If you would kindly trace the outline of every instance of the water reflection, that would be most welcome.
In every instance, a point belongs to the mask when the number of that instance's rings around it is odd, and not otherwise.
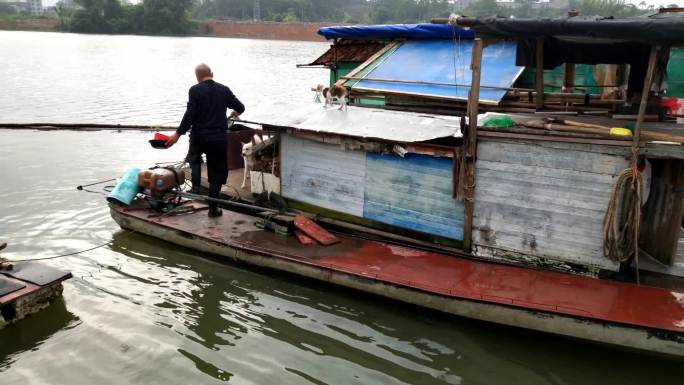
[[[401,333],[400,328],[387,326],[374,327],[363,324],[364,312],[355,308],[356,304],[332,302],[323,293],[310,289],[292,288],[288,279],[282,281],[278,278],[222,266],[230,275],[223,280],[215,267],[208,271],[200,267],[203,263],[194,260],[192,270],[198,273],[187,281],[189,292],[158,292],[160,299],[156,304],[160,315],[167,311],[180,316],[184,327],[174,329],[182,336],[197,343],[178,350],[205,373],[225,380],[233,375],[229,367],[246,368],[238,371],[240,377],[256,368],[260,371],[302,379],[301,372],[320,383],[345,383],[344,377],[334,379],[337,369],[344,374],[346,368],[356,372],[358,378],[384,378],[383,383],[389,379],[415,379],[422,383],[439,379],[447,383],[459,383],[460,379],[441,368],[430,368],[431,357],[440,354],[453,357],[455,351],[436,342],[420,338],[418,344],[389,335],[390,331]],[[148,258],[144,255],[160,253],[155,247],[169,247],[152,240],[141,242],[123,233],[118,233],[111,249],[134,258]],[[189,261],[182,257],[173,257],[152,263],[161,263],[168,269],[186,268]],[[221,365],[217,357],[233,357]],[[311,371],[312,366],[324,369],[317,373]],[[157,287],[164,287],[164,283],[158,282]],[[208,352],[219,354],[207,356]],[[172,328],[177,325],[166,323]],[[416,383],[412,380],[405,383]]]
[[[280,274],[197,259],[190,256],[194,252],[137,234],[129,238],[122,237],[112,245],[117,252],[171,269],[191,269],[197,275],[188,275],[184,286],[156,283],[162,287],[176,288],[180,293],[161,291],[158,316],[168,311],[180,317],[163,325],[190,341],[177,351],[192,363],[197,370],[218,380],[252,381],[263,384],[266,379],[277,378],[284,383],[317,383],[334,384],[361,383],[449,384],[472,383],[523,383],[528,384],[593,383],[590,379],[564,366],[579,367],[589,362],[608,362],[606,355],[626,361],[638,359],[667,371],[673,369],[674,362],[646,357],[623,351],[614,352],[608,348],[511,328],[465,320],[392,302],[308,280]],[[599,365],[586,370],[602,377],[605,370]],[[169,256],[162,260],[152,257],[163,253]]]
[[[61,331],[77,327],[80,322],[76,316],[67,310],[66,306],[62,298],[58,298],[51,303],[49,307],[41,311],[39,316],[35,315],[30,316],[14,324],[8,326],[0,331],[0,372],[10,367],[18,358],[21,353],[32,350],[37,350],[42,343]]]

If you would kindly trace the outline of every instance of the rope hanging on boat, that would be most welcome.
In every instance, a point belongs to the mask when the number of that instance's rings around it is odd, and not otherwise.
[[[643,178],[637,167],[638,155],[638,147],[633,145],[631,167],[622,171],[619,175],[615,183],[603,223],[603,248],[604,256],[616,262],[626,262],[633,256],[636,266],[636,276],[637,284],[640,284],[639,271],[639,239],[641,216],[642,197],[644,193],[644,185]]]
[[[603,223],[603,248],[604,256],[616,262],[625,262],[633,255],[638,256],[638,239],[641,211],[641,198],[643,194],[643,181],[640,173],[630,168],[620,173],[614,186],[609,204]]]

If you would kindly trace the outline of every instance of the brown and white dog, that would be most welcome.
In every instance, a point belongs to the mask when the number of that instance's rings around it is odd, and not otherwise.
[[[332,107],[335,100],[340,103],[340,110],[346,110],[347,104],[348,91],[345,87],[335,84],[331,87],[326,87],[320,84],[316,88],[316,92],[322,94],[325,99],[324,108]]]

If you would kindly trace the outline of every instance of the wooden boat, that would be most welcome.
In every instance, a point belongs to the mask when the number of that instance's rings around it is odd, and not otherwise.
[[[0,330],[5,327],[41,310],[50,305],[51,302],[60,297],[63,289],[62,282],[67,279],[71,278],[71,273],[50,267],[40,263],[30,261],[13,263],[0,260],[0,297]]]
[[[441,311],[459,316],[631,348],[684,357],[684,294],[666,289],[595,279],[587,277],[473,260],[394,244],[338,234],[342,242],[328,247],[317,245],[302,246],[294,237],[286,237],[256,228],[254,224],[259,218],[227,210],[221,218],[208,218],[205,211],[165,217],[160,217],[144,210],[145,202],[137,201],[131,209],[110,205],[111,215],[121,227],[157,238],[210,255],[224,257],[228,263],[238,262],[302,276]],[[203,205],[193,201],[195,207]]]
[[[658,97],[643,91],[633,131],[611,129],[624,126],[616,117],[633,107],[624,99],[606,99],[597,94],[545,93],[544,60],[566,62],[565,90],[574,88],[573,67],[577,62],[603,63],[617,39],[629,56],[610,57],[611,63],[624,59],[641,85],[638,90],[631,80],[629,91],[651,90],[657,68],[666,68],[666,50],[681,43],[684,20],[669,18],[642,20],[544,20],[538,24],[523,20],[456,20],[473,26],[469,32],[456,26],[342,27],[323,29],[320,34],[336,39],[331,49],[310,65],[330,67],[332,81],[350,90],[349,110],[325,109],[315,104],[297,107],[287,103],[245,121],[275,137],[273,146],[263,149],[250,191],[241,190],[234,171],[225,193],[235,199],[253,199],[251,194],[275,190],[295,209],[331,219],[326,222],[350,231],[339,235],[339,245],[301,245],[296,239],[255,228],[256,217],[231,211],[216,220],[199,213],[162,217],[150,214],[139,200],[129,209],[111,205],[111,214],[120,226],[199,251],[258,266],[296,274],[465,317],[647,351],[684,356],[684,250],[678,247],[684,212],[684,134],[672,123],[643,121]],[[535,67],[532,88],[515,87],[523,71],[516,59]],[[643,25],[662,31],[657,37],[643,37]],[[556,43],[566,49],[557,57],[545,55]],[[503,117],[509,122],[502,126],[488,126],[489,120]],[[487,46],[477,34],[486,33]],[[453,77],[467,72],[464,81]],[[616,227],[626,235],[615,237]]]

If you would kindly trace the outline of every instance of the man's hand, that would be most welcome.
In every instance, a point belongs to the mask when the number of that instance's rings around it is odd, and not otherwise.
[[[239,117],[240,113],[236,112],[238,111],[232,110],[231,115],[230,113],[230,118],[235,118]]]
[[[179,140],[180,136],[181,135],[177,133],[173,133],[175,134],[169,138],[165,143],[165,146],[168,148],[172,146]]]

